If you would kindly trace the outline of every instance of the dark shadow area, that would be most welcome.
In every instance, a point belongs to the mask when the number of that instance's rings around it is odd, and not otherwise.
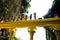
[[[0,30],[0,40],[9,40],[9,34],[8,29],[3,28],[1,29]]]

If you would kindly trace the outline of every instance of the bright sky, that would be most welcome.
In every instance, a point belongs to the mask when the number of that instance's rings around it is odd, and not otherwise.
[[[19,38],[21,39],[19,40],[29,40],[30,37],[28,32],[27,29],[28,28],[17,28],[16,33],[16,37]]]
[[[37,14],[37,18],[40,18],[48,12],[49,8],[51,8],[53,0],[31,0],[30,5],[31,3],[31,7],[30,7],[28,15],[33,14],[35,11]]]
[[[16,33],[16,37],[19,38],[21,39],[19,40],[30,40],[30,35],[27,29],[28,28],[17,28]],[[36,31],[35,29],[36,32],[34,33],[33,40],[46,40],[45,29],[42,27],[37,27]]]

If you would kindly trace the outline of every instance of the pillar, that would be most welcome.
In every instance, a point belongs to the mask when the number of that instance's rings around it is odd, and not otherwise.
[[[35,31],[29,31],[30,35],[30,40],[33,40],[33,38]]]
[[[36,28],[32,27],[28,29],[28,31],[30,34],[30,40],[33,40],[33,38],[35,31],[35,29]]]
[[[9,40],[12,40],[12,31],[13,31],[10,27],[9,32]]]
[[[57,40],[60,40],[60,30],[55,30],[55,33],[57,37]]]
[[[9,40],[12,40],[12,35],[14,34],[14,30],[15,29],[11,28],[9,30]]]

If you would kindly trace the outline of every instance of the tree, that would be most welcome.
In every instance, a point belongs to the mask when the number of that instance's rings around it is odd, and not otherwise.
[[[2,0],[0,0],[0,18],[3,13],[3,4]]]
[[[31,1],[29,0],[0,0],[0,19],[2,15],[4,17],[4,21],[10,21],[12,18],[12,16],[16,17],[14,16],[24,13],[28,13],[28,9],[30,6],[29,2]]]
[[[24,12],[28,13],[28,9],[30,6],[29,2],[32,0],[21,0],[22,4],[22,6],[23,12],[21,13],[26,13]]]
[[[53,3],[52,7],[50,8],[48,12],[44,17],[47,18],[53,17],[57,15],[58,15],[59,18],[60,16],[60,0],[54,0]]]
[[[6,19],[8,14],[9,8],[9,2],[6,0],[0,0],[0,19],[3,15],[4,19],[5,21]]]

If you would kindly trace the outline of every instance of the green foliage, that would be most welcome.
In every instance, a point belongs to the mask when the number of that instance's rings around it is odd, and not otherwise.
[[[20,40],[14,36],[12,39],[13,40]]]
[[[10,36],[12,36],[12,40],[20,40],[20,38],[18,38],[14,35],[16,35],[14,31],[12,31],[12,35]]]
[[[1,0],[0,1],[0,13],[1,17],[3,14],[4,16],[6,12],[7,14],[9,10],[9,5],[8,1],[4,1],[4,2]]]
[[[28,8],[30,7],[30,3],[29,5],[30,0],[21,0],[24,11],[24,12],[28,12]]]
[[[2,0],[0,0],[0,10],[1,14],[3,10],[3,4]]]
[[[6,2],[3,6],[5,14],[6,13],[9,11],[9,4],[7,3]]]
[[[8,17],[9,13],[8,14],[9,10],[9,0],[0,0],[0,19],[3,15],[4,19],[3,19],[5,22]]]
[[[28,9],[30,7],[30,4],[29,4],[30,0],[21,0],[20,2],[21,2],[21,6],[18,6],[16,4],[19,4],[19,2],[16,3],[15,0],[12,1],[12,0],[0,0],[0,17],[2,17],[3,16],[4,17],[4,21],[8,20],[8,21],[11,20],[11,17],[13,13],[11,11],[13,11],[15,14],[19,12],[21,13],[28,13]],[[20,9],[17,10],[17,7],[20,7]],[[18,1],[18,0],[17,0]],[[12,3],[13,3],[13,4]],[[12,4],[12,5],[11,4]],[[13,5],[13,6],[12,6]],[[17,11],[16,10],[17,10]]]

